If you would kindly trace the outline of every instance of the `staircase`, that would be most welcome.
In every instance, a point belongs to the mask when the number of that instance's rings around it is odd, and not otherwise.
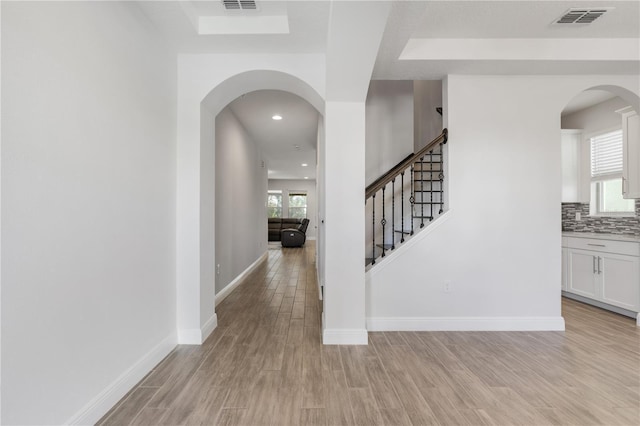
[[[416,153],[411,154],[366,188],[365,195],[369,225],[365,259],[365,268],[376,264],[412,236],[421,230],[443,212],[445,207],[444,156],[444,146],[447,142],[448,129],[444,129],[441,134]]]

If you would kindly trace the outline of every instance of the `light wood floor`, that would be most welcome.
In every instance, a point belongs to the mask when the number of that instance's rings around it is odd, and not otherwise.
[[[640,425],[640,332],[634,320],[568,300],[562,301],[567,332],[399,332],[369,333],[369,346],[321,346],[320,313],[315,272],[313,241],[303,249],[269,249],[269,259],[217,307],[219,326],[203,346],[179,346],[101,420],[100,425],[305,425],[309,424],[326,425],[548,425]]]

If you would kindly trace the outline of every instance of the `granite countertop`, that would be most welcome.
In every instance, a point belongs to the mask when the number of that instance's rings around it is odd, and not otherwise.
[[[605,233],[578,232],[566,232],[562,232],[562,237],[587,238],[593,239],[608,240],[618,241],[633,242],[640,243],[640,237],[635,236]]]

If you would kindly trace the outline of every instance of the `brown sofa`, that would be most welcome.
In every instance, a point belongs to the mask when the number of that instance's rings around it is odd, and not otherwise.
[[[268,241],[281,241],[283,247],[301,247],[306,242],[306,232],[309,221],[307,218],[300,219],[294,218],[268,218]]]

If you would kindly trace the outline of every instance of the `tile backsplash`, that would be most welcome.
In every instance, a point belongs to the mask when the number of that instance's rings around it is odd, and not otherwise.
[[[626,235],[640,236],[640,200],[636,200],[635,207],[636,217],[595,217],[589,216],[589,204],[573,203],[562,203],[562,231],[582,232],[608,233]],[[581,220],[575,220],[576,212],[581,212]]]

